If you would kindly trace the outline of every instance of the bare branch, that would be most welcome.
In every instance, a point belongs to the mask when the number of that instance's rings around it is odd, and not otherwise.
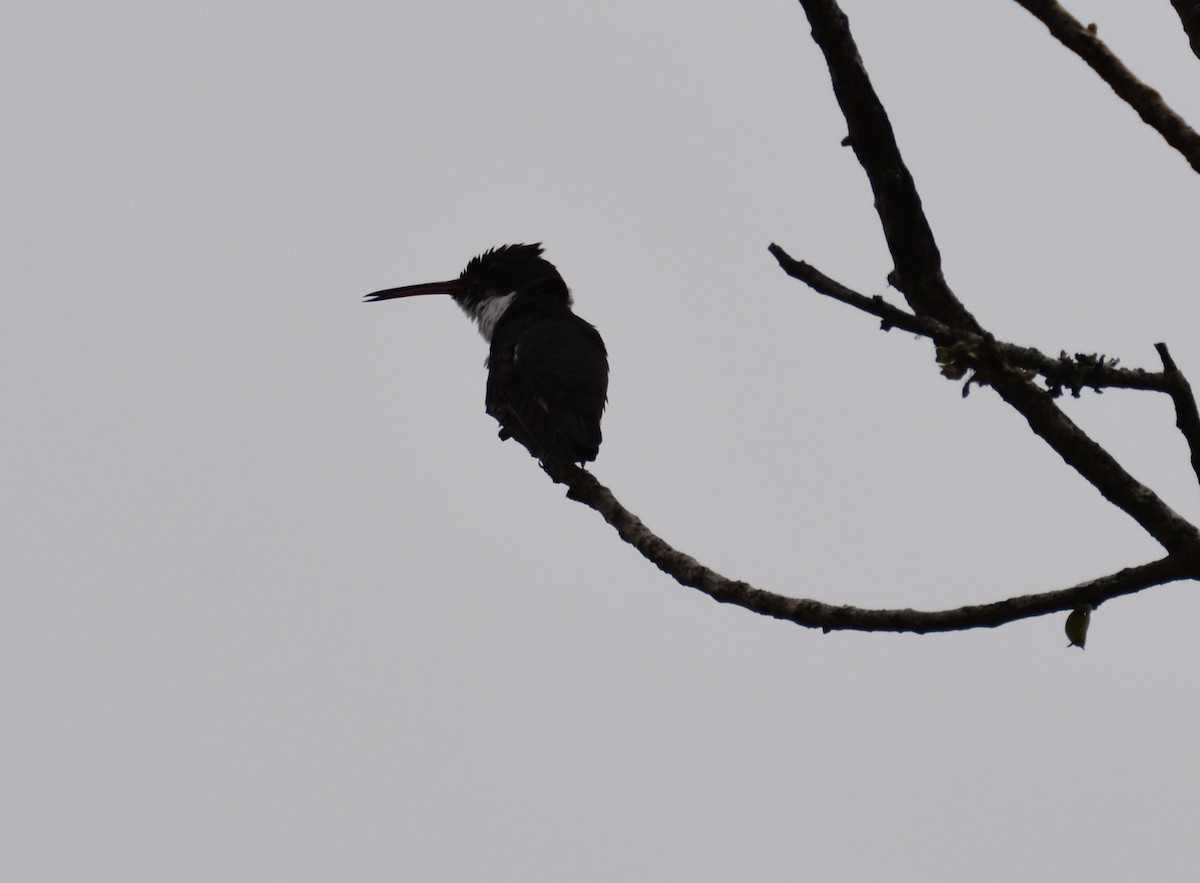
[[[1058,369],[1040,352],[995,341],[990,335],[959,331],[923,317],[913,316],[888,304],[880,297],[870,298],[845,287],[803,262],[796,261],[775,244],[770,249],[786,272],[820,292],[884,319],[884,328],[895,326],[934,338],[935,342],[958,344],[955,357],[977,372],[972,381],[992,386],[1004,400],[1025,417],[1031,428],[1109,501],[1123,510],[1168,550],[1179,552],[1200,547],[1200,532],[1165,503],[1153,491],[1133,478],[1103,447],[1093,440],[1053,403],[1053,393],[1036,388],[1016,366],[1026,360],[1028,369],[1047,373],[1048,381]],[[1194,438],[1200,438],[1200,414],[1191,422],[1195,404],[1186,381],[1165,355],[1166,375],[1152,375],[1145,371],[1129,378],[1129,383],[1155,380],[1154,388],[1169,392],[1175,401],[1181,429],[1192,446]],[[1196,449],[1193,444],[1193,465],[1197,464]],[[1110,366],[1105,369],[1112,375],[1118,370]]]
[[[840,630],[928,633],[998,626],[1021,619],[1072,609],[1083,603],[1099,606],[1103,601],[1158,585],[1198,575],[1200,564],[1183,556],[1171,556],[1078,584],[1070,588],[940,611],[921,611],[910,609],[870,609],[784,596],[721,575],[661,539],[616,499],[612,492],[588,472],[572,464],[543,462],[543,468],[554,481],[568,486],[568,497],[594,509],[615,529],[622,539],[682,585],[695,588],[717,601],[825,632]]]
[[[1193,550],[1200,542],[1200,532],[1127,471],[1056,406],[1053,396],[1033,385],[1026,373],[1008,362],[1000,348],[960,303],[942,277],[939,255],[912,178],[903,162],[885,112],[870,83],[849,30],[848,20],[835,0],[800,0],[831,72],[834,91],[850,129],[850,141],[876,195],[876,205],[896,268],[890,279],[902,292],[915,312],[980,335],[985,343],[976,350],[962,355],[976,372],[973,381],[987,384],[1026,419],[1031,429],[1114,505],[1123,510],[1169,551]],[[1017,0],[1029,7],[1056,9],[1071,22],[1075,22],[1054,3],[1040,0]]]
[[[1195,54],[1200,58],[1200,0],[1171,0],[1180,18],[1183,28],[1189,39],[1190,46]]]
[[[999,350],[980,350],[982,358],[976,363],[979,379],[993,387],[1002,398],[1024,416],[1031,429],[1101,493],[1111,503],[1125,512],[1169,551],[1182,553],[1200,548],[1200,532],[1171,508],[1150,489],[1132,477],[1111,454],[1091,438],[1058,408],[1049,393],[1038,389],[1005,363]]]
[[[899,152],[889,120],[865,70],[849,28],[848,19],[835,0],[800,0],[812,28],[812,36],[825,56],[831,75],[834,93],[848,124],[848,141],[866,173],[875,197],[875,204],[895,267],[889,281],[904,295],[913,311],[952,325],[979,331],[977,323],[947,285],[941,270],[941,259],[912,177]]]
[[[827,276],[808,263],[794,259],[777,244],[772,243],[768,249],[788,275],[806,283],[817,292],[881,318],[883,331],[895,327],[930,338],[940,343],[948,343],[960,339],[958,331],[935,319],[921,315],[915,315],[890,304],[880,295],[867,296],[853,290]]]
[[[1025,418],[1031,429],[1113,504],[1124,511],[1168,550],[1180,552],[1200,547],[1200,533],[1152,491],[1129,474],[1112,455],[1090,437],[1055,404],[1053,393],[1039,389],[1007,358],[1011,352],[1019,359],[1037,351],[1026,348],[1010,348],[985,334],[967,334],[921,317],[911,316],[879,299],[869,298],[842,286],[802,262],[794,261],[776,245],[771,249],[787,271],[813,286],[816,290],[884,319],[885,325],[900,327],[941,340],[956,341],[962,345],[955,356],[976,372],[972,382],[988,385]],[[1164,382],[1168,392],[1177,381]]]
[[[790,258],[778,245],[771,250],[786,270],[822,293],[882,318],[885,325],[893,325],[941,340],[966,343],[958,356],[977,372],[973,382],[989,385],[1027,420],[1029,427],[1113,504],[1135,520],[1164,547],[1176,552],[1199,547],[1200,533],[1153,492],[1127,472],[1119,462],[1057,407],[1050,392],[1037,389],[1007,358],[1011,352],[1019,359],[1033,352],[1045,359],[1038,351],[1023,347],[1010,349],[986,335],[974,335],[948,328],[921,317],[911,316],[879,298],[869,298],[835,282],[811,266]]]
[[[1160,93],[1139,80],[1097,35],[1095,26],[1085,26],[1071,15],[1055,0],[1015,0],[1023,7],[1042,22],[1056,39],[1079,56],[1125,101],[1135,110],[1145,123],[1153,128],[1188,161],[1194,170],[1200,173],[1200,135],[1164,101]]]
[[[1181,579],[1200,579],[1200,532],[1132,476],[1055,405],[1054,397],[1061,388],[1120,386],[1169,392],[1175,401],[1180,425],[1195,454],[1200,447],[1200,419],[1186,382],[1163,345],[1158,348],[1166,370],[1161,374],[1121,369],[1103,356],[1047,357],[1035,349],[997,342],[960,303],[942,276],[940,256],[911,175],[904,165],[885,112],[870,83],[848,28],[848,21],[835,0],[800,0],[831,71],[835,93],[848,123],[850,142],[870,181],[895,268],[889,279],[906,298],[912,313],[887,303],[881,296],[868,297],[846,287],[772,244],[771,250],[783,269],[819,292],[880,318],[885,331],[895,326],[930,338],[938,345],[944,373],[956,376],[961,365],[975,372],[972,382],[990,386],[1027,421],[1031,428],[1110,501],[1131,516],[1169,551],[1167,557],[1058,590],[947,610],[868,609],[785,596],[727,578],[659,538],[590,473],[572,464],[543,459],[542,467],[555,482],[568,486],[568,497],[596,510],[628,544],[681,584],[698,589],[718,601],[811,628],[925,633],[997,626],[1020,619],[1101,603],[1105,600]],[[1051,390],[1039,390],[1029,378],[1044,375]]]
[[[998,349],[1008,364],[1044,377],[1049,391],[1056,397],[1066,388],[1077,398],[1083,389],[1121,388],[1171,393],[1176,385],[1165,373],[1134,369],[1118,368],[1113,360],[1080,354],[1072,358],[1063,353],[1057,358],[1049,357],[1035,348],[994,340],[990,343]],[[983,346],[989,338],[974,332],[953,328],[928,317],[914,315],[889,303],[880,295],[867,296],[845,286],[806,262],[796,260],[777,244],[770,244],[769,250],[789,276],[804,282],[817,292],[880,318],[883,331],[898,328],[929,338],[943,348],[958,342],[971,351]]]
[[[1172,397],[1176,411],[1176,424],[1189,446],[1191,464],[1195,473],[1200,481],[1200,412],[1188,381],[1174,362],[1165,343],[1159,343],[1155,346],[1164,365],[1165,375],[1170,385],[1168,391]]]

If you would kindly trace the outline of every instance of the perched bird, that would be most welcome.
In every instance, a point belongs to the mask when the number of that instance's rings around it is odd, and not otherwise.
[[[607,397],[608,365],[604,342],[594,327],[571,312],[572,298],[558,270],[542,256],[542,244],[515,244],[494,248],[472,259],[457,279],[388,289],[367,296],[367,301],[431,294],[448,294],[477,324],[480,332],[490,345],[485,410],[501,424],[500,439],[515,438],[537,458],[579,463],[595,460],[602,438],[600,423]]]

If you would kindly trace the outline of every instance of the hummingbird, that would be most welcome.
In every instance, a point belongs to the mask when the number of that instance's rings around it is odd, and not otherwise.
[[[364,299],[369,302],[419,295],[448,294],[477,326],[489,346],[485,409],[500,425],[500,439],[514,438],[537,458],[580,464],[595,460],[602,440],[600,421],[607,400],[608,366],[606,349],[598,330],[572,312],[573,297],[555,266],[543,258],[541,243],[505,245],[488,250],[470,260],[457,279],[399,287],[375,292]]]

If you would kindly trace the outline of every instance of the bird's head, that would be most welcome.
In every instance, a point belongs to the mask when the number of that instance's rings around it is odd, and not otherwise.
[[[533,294],[553,297],[570,305],[571,299],[566,285],[554,265],[541,257],[543,250],[540,243],[505,245],[491,249],[471,259],[457,279],[405,286],[379,291],[367,296],[366,301],[376,301],[402,297],[431,294],[449,294],[465,310],[471,312],[487,300],[512,294]]]
[[[470,260],[457,279],[399,287],[376,292],[366,297],[367,302],[419,295],[444,294],[451,296],[466,313],[479,324],[481,333],[489,340],[497,321],[517,297],[548,297],[570,306],[571,298],[568,288],[554,265],[543,258],[541,243],[505,245],[488,250]]]
[[[457,279],[462,291],[456,298],[462,307],[470,311],[471,307],[493,297],[500,297],[510,294],[531,294],[553,297],[570,304],[571,300],[566,284],[553,264],[541,257],[543,250],[540,243],[507,245],[494,248],[472,259]]]

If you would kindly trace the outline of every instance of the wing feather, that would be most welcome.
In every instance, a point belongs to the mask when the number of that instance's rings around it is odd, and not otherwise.
[[[602,439],[600,420],[606,402],[608,369],[606,351],[599,333],[589,324],[570,313],[538,317],[507,329],[499,325],[493,338],[487,399],[488,409],[508,434],[518,439],[537,456],[548,456],[571,462],[594,461]]]

